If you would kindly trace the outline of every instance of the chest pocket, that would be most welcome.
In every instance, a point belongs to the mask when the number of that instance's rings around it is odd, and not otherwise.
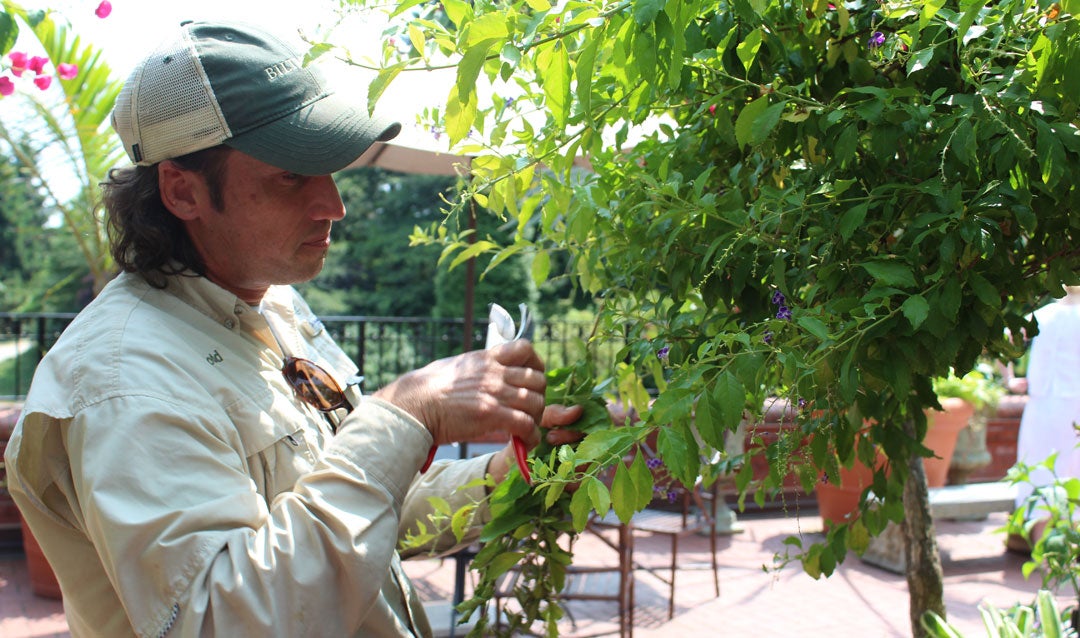
[[[311,471],[316,461],[319,447],[319,424],[311,419],[315,418],[289,397],[266,392],[265,402],[239,401],[228,408],[229,417],[236,426],[242,441],[249,475],[268,505],[281,493],[291,490],[300,476]]]

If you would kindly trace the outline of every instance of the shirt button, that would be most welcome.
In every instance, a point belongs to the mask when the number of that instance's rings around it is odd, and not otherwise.
[[[239,304],[237,304],[234,308],[234,314],[239,315],[243,314],[244,310],[243,306]]]
[[[236,321],[230,318],[224,321],[224,325],[227,329],[231,330],[236,327]]]

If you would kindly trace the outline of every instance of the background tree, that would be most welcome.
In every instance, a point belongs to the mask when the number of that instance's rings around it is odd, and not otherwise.
[[[431,316],[435,303],[435,280],[440,247],[432,245],[409,250],[409,237],[417,225],[426,226],[442,218],[441,205],[454,191],[456,179],[452,177],[402,174],[371,168],[342,172],[335,177],[348,215],[335,227],[334,243],[323,271],[318,278],[301,287],[303,292],[319,313],[420,317]]]
[[[56,210],[76,250],[90,272],[89,292],[95,295],[115,273],[106,242],[104,224],[100,223],[101,204],[98,186],[110,169],[124,158],[119,138],[110,130],[108,118],[122,82],[111,77],[111,71],[97,49],[75,37],[60,14],[38,10],[28,10],[17,3],[5,0],[0,5],[0,55],[11,52],[21,31],[32,34],[50,64],[57,69],[58,77],[44,86],[46,90],[17,91],[3,98],[6,108],[17,100],[19,106],[10,110],[0,123],[0,138],[23,166],[26,175],[44,195],[46,203]],[[66,279],[71,273],[58,271],[55,276]]]
[[[80,259],[69,234],[49,222],[50,211],[45,204],[45,199],[25,173],[19,161],[0,152],[0,269],[4,274],[0,287],[0,309],[10,312],[65,311],[81,308],[87,300],[84,294],[89,272],[84,262]],[[23,153],[30,153],[30,148],[24,146]]]
[[[478,151],[468,193],[523,230],[533,221],[543,232],[535,242],[522,230],[493,254],[532,253],[539,281],[552,251],[566,251],[581,288],[604,299],[596,339],[631,331],[626,356],[634,368],[612,371],[624,396],[644,415],[642,428],[598,431],[551,469],[610,462],[655,430],[662,458],[675,477],[691,482],[744,416],[757,421],[768,395],[782,395],[800,408],[797,430],[763,450],[773,470],[761,485],[751,486],[749,470],[739,476],[739,487],[764,499],[790,470],[800,475],[806,488],[858,458],[871,464],[879,450],[889,458],[871,487],[879,502],[853,523],[831,527],[824,542],[802,549],[803,567],[813,575],[829,574],[850,548],[858,551],[891,520],[901,523],[909,541],[907,559],[913,635],[924,635],[918,620],[927,609],[944,615],[940,565],[933,537],[922,465],[925,410],[938,407],[930,380],[953,369],[963,375],[980,355],[1013,358],[1020,346],[1005,336],[1032,329],[1024,315],[1079,276],[1080,254],[1078,97],[1080,52],[1079,2],[934,0],[826,2],[629,0],[601,2],[446,0],[437,5],[403,2],[392,15],[414,50],[406,60],[389,47],[372,99],[402,70],[456,64],[457,78],[438,123],[461,148]],[[605,508],[608,497],[623,517],[650,477],[616,472],[612,492],[587,490],[590,507]],[[651,372],[660,392],[650,406],[639,380]],[[587,155],[594,173],[575,176],[572,161]],[[449,250],[466,250],[466,240],[449,234]],[[473,130],[501,152],[476,148]],[[480,74],[494,86],[491,96],[476,89]]]

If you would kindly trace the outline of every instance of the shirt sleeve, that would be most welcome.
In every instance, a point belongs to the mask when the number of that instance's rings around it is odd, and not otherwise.
[[[64,435],[85,528],[139,635],[162,634],[162,617],[168,617],[169,636],[263,636],[352,635],[391,579],[402,503],[432,441],[426,429],[399,409],[371,398],[344,421],[338,434],[292,488],[268,502],[256,491],[236,428],[222,412],[187,398],[133,396],[110,399],[84,408],[72,420]]]
[[[403,507],[399,533],[403,540],[407,534],[418,532],[418,523],[423,523],[429,531],[439,532],[433,539],[417,547],[408,546],[399,548],[403,558],[448,554],[470,544],[477,539],[484,524],[490,520],[486,487],[478,481],[486,475],[488,464],[493,454],[489,453],[471,459],[434,462],[426,474],[418,474],[407,495]],[[431,502],[432,497],[448,503],[450,512],[456,512],[466,506],[475,505],[473,515],[462,539],[458,540],[445,521],[438,527],[430,518],[437,513]]]

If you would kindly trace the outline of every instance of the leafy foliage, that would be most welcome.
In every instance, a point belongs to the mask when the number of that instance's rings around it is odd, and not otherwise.
[[[8,124],[0,124],[0,136],[60,214],[80,256],[88,267],[93,280],[92,289],[96,294],[114,274],[104,229],[100,219],[101,204],[98,186],[110,168],[118,163],[124,154],[119,141],[108,127],[109,116],[122,83],[111,77],[111,70],[101,58],[100,51],[75,36],[57,13],[28,11],[19,4],[4,0],[0,17],[0,53],[7,53],[14,44],[21,24],[26,25],[54,64],[64,62],[78,65],[79,73],[75,78],[58,80],[59,90],[21,96],[28,108],[16,131]],[[79,188],[72,198],[65,194],[64,181],[74,175]],[[43,160],[45,149],[50,149],[52,156],[62,158],[63,166],[58,167]],[[35,139],[36,148],[26,149],[26,139]]]
[[[777,393],[802,406],[796,437],[759,450],[778,471],[757,487],[742,473],[739,488],[771,492],[787,469],[808,477],[882,449],[890,460],[874,479],[882,507],[861,517],[870,534],[902,516],[901,494],[911,460],[924,454],[925,408],[938,407],[931,380],[953,371],[964,376],[980,357],[1015,358],[1028,311],[1079,278],[1080,133],[1077,128],[1080,49],[1077,2],[936,0],[827,2],[630,0],[601,2],[448,0],[439,4],[401,2],[392,15],[412,49],[387,48],[371,100],[405,69],[457,64],[457,81],[437,122],[463,152],[476,152],[469,196],[522,229],[507,244],[486,246],[496,262],[507,253],[532,252],[538,263],[564,251],[580,288],[603,299],[597,342],[627,332],[626,369],[608,371],[622,388],[650,379],[658,393],[653,403],[637,394],[623,397],[643,415],[643,428],[659,430],[659,453],[679,479],[692,479],[741,419],[758,420],[766,397]],[[820,547],[807,551],[808,568],[828,574],[850,546],[847,526],[834,526],[826,542],[828,561]],[[446,245],[462,250],[461,238],[449,233]],[[532,224],[541,230],[536,240],[523,231]],[[577,168],[577,158],[587,158],[591,173]],[[631,479],[615,476],[615,489]]]

